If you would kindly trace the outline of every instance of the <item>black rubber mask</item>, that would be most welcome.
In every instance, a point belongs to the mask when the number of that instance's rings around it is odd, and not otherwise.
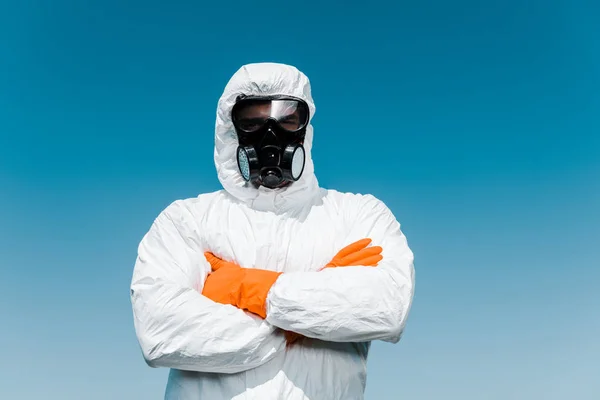
[[[237,152],[238,167],[243,178],[258,186],[263,186],[273,189],[282,187],[299,179],[303,172],[305,161],[305,153],[303,144],[309,119],[309,112],[308,105],[303,100],[286,96],[256,97],[239,97],[232,111],[232,120],[238,137],[239,145]]]

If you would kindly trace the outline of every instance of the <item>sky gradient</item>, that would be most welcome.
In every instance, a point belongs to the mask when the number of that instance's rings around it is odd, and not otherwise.
[[[200,2],[34,0],[0,3],[0,194],[0,351],[0,398],[76,400],[162,399],[167,371],[146,367],[135,337],[128,291],[138,243],[160,211],[174,200],[220,189],[213,162],[214,121],[217,101],[229,77],[244,63],[270,61],[294,64],[311,79],[316,107],[314,157],[317,176],[322,187],[373,194],[386,202],[401,223],[415,256],[416,294],[405,334],[399,345],[375,343],[369,358],[367,400],[435,399],[456,400],[596,400],[600,398],[600,283],[600,31],[597,25],[600,3],[592,1],[472,1],[368,2],[359,6],[332,2]]]

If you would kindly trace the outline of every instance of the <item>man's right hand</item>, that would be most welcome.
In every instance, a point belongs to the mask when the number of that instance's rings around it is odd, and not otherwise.
[[[322,268],[320,270],[327,268],[332,268],[350,266],[370,266],[375,267],[384,258],[381,256],[382,248],[383,247],[377,246],[368,247],[373,240],[366,238],[355,242],[345,247],[337,253],[331,261]],[[287,348],[300,339],[304,338],[304,336],[298,333],[290,331],[284,331],[287,344]]]

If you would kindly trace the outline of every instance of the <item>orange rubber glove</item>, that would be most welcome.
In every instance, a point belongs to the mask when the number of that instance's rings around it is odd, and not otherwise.
[[[383,259],[381,255],[382,247],[376,246],[368,247],[372,240],[368,238],[366,238],[355,242],[345,247],[337,253],[334,257],[326,266],[321,269],[348,266],[356,265],[367,266],[377,266],[379,261]]]
[[[234,263],[225,261],[217,257],[209,252],[204,253],[207,260],[211,265],[212,269],[212,273],[208,275],[203,288],[202,294],[212,300],[222,304],[228,304],[255,314],[266,319],[266,307],[265,303],[269,290],[281,274],[280,272],[258,269],[243,268]]]
[[[368,238],[366,238],[355,242],[345,247],[337,253],[334,257],[326,266],[320,269],[349,266],[353,265],[370,266],[377,266],[382,259],[381,253],[383,249],[379,246],[368,247],[372,240]],[[290,331],[284,331],[287,344],[286,346],[289,347],[298,340],[304,338],[304,336],[298,333]]]

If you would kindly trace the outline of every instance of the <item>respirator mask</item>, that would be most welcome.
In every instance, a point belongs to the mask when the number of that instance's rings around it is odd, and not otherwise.
[[[245,181],[251,182],[257,186],[261,185],[272,189],[279,188],[299,179],[304,169],[305,159],[305,151],[303,145],[309,120],[309,108],[306,102],[300,99],[288,96],[245,96],[241,95],[237,100],[232,110],[232,121],[238,137],[237,162],[241,175]]]

